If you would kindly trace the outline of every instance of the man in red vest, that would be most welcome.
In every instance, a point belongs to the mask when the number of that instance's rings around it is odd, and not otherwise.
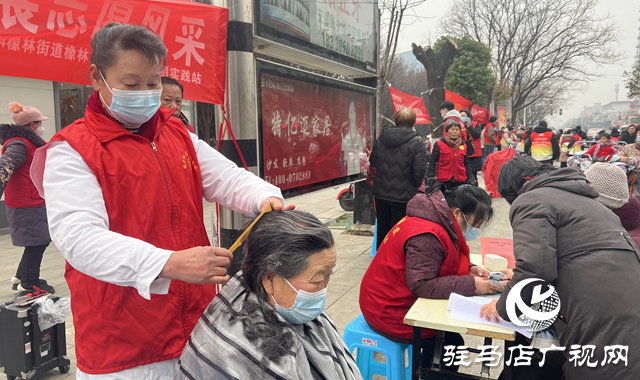
[[[485,126],[484,133],[484,157],[488,156],[489,154],[494,153],[497,144],[499,144],[499,140],[495,125],[494,123],[497,121],[497,117],[493,116],[489,119],[489,123]]]
[[[525,143],[525,153],[543,164],[553,165],[553,161],[558,160],[560,152],[558,138],[547,126],[547,121],[542,120],[533,131],[529,139]]]
[[[48,119],[36,107],[24,106],[16,102],[11,102],[10,107],[14,124],[4,124],[0,126],[0,141],[3,145],[0,161],[0,196],[4,190],[7,218],[9,223],[12,242],[15,246],[25,247],[16,275],[12,279],[12,289],[24,291],[23,295],[34,290],[34,286],[55,294],[55,289],[44,280],[39,278],[42,259],[45,251],[51,240],[49,235],[45,202],[39,195],[30,177],[29,172],[35,151],[46,143],[42,138],[44,131],[42,122]]]
[[[469,155],[469,161],[472,173],[477,180],[478,177],[478,172],[482,171],[482,158],[483,154],[482,143],[482,133],[483,133],[481,124],[473,120],[473,117],[470,111],[466,110],[462,110],[460,113],[463,119],[463,122],[468,125],[467,130],[470,136],[472,144],[474,148],[474,153]]]

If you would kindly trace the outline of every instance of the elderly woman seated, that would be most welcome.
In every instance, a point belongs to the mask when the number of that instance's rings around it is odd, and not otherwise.
[[[195,328],[180,359],[175,379],[362,379],[361,374],[334,324],[324,310],[328,282],[337,258],[332,232],[312,215],[297,211],[274,211],[267,213],[256,223],[245,244],[245,257],[241,271],[226,284],[207,308]]]

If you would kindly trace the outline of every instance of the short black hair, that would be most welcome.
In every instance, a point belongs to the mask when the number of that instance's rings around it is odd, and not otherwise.
[[[603,137],[604,137],[608,140],[612,139],[611,138],[611,135],[605,132],[605,133],[600,134],[600,138]]]
[[[174,85],[179,87],[181,91],[182,96],[184,97],[184,88],[176,79],[169,77],[161,77],[161,82],[164,86],[166,84],[170,85]]]
[[[113,22],[106,25],[99,30],[93,37],[91,41],[91,45],[92,51],[90,61],[91,64],[95,64],[100,71],[104,73],[104,71],[115,64],[117,53],[122,50],[137,50],[144,54],[152,65],[163,65],[167,56],[167,50],[162,40],[158,34],[150,28],[140,25],[122,24]]]
[[[473,120],[473,117],[470,111],[466,109],[464,109],[459,112],[462,113],[464,112],[470,120]]]
[[[546,121],[545,120],[541,120],[540,122],[539,120],[538,126],[540,126],[546,128],[548,127],[548,125]]]
[[[439,109],[447,109],[450,111],[455,109],[455,106],[453,102],[449,101],[445,101],[441,103]]]
[[[496,121],[497,119],[497,117],[495,116],[491,116],[489,120],[490,123],[492,123]]]
[[[468,185],[465,184],[458,187],[451,191],[444,191],[445,198],[450,209],[459,208],[464,215],[474,216],[473,217],[474,224],[477,221],[482,221],[486,225],[491,221],[493,214],[492,202],[491,198],[486,191],[476,186]]]
[[[580,127],[579,125],[575,127],[576,132],[577,131],[581,131],[582,130],[581,125]]]

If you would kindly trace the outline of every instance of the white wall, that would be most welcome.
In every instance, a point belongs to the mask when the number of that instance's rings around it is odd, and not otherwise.
[[[9,109],[9,104],[15,100],[24,106],[31,106],[35,107],[49,119],[43,122],[45,129],[44,140],[47,141],[55,134],[55,110],[53,82],[40,80],[22,78],[14,77],[0,76],[0,123],[13,123]]]

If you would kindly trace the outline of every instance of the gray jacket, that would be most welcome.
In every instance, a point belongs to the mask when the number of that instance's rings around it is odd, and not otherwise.
[[[590,362],[598,362],[597,367],[577,366],[567,361],[564,367],[565,377],[569,379],[635,379],[640,371],[640,331],[637,326],[640,321],[640,252],[621,224],[618,217],[595,199],[598,195],[597,191],[577,169],[566,168],[536,176],[522,187],[520,194],[511,206],[510,219],[513,230],[516,265],[513,278],[506,287],[497,304],[498,313],[506,319],[506,299],[512,287],[520,281],[529,278],[539,278],[550,282],[556,289],[561,301],[560,313],[566,323],[558,320],[554,323],[562,346],[566,347],[565,358],[570,359],[571,345],[595,345],[596,349]],[[601,365],[604,358],[604,347],[613,345],[628,345],[628,367],[622,363]]]

